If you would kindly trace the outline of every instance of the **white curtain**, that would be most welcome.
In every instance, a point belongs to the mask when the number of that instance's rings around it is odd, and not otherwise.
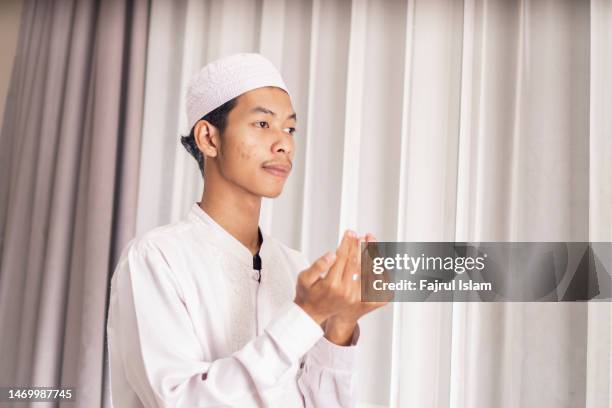
[[[383,241],[612,241],[612,4],[612,0],[573,1],[551,0],[408,0],[243,0],[175,1],[153,0],[149,40],[137,233],[180,218],[201,195],[202,182],[196,164],[179,143],[179,135],[188,133],[183,99],[188,78],[208,61],[235,52],[262,52],[278,66],[290,88],[298,117],[297,150],[294,171],[281,198],[265,201],[261,222],[264,229],[289,245],[305,252],[312,259],[335,246],[343,228],[372,232]],[[363,406],[424,407],[612,407],[612,308],[610,303],[543,304],[529,303],[396,303],[363,318],[360,345],[360,401]]]

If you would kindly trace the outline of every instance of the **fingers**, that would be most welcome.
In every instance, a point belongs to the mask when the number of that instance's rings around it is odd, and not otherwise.
[[[327,273],[336,260],[337,256],[334,252],[328,252],[323,256],[318,259],[307,269],[300,273],[298,277],[299,283],[303,285],[308,287],[312,285],[315,281],[321,278],[321,276]]]
[[[336,252],[336,261],[325,278],[330,284],[338,283],[342,278],[342,276],[350,249],[350,245],[352,241],[356,235],[353,231],[347,230],[344,235],[342,240]]]
[[[381,277],[372,273],[373,267],[373,259],[379,254],[376,242],[377,241],[373,234],[369,233],[365,236],[366,243],[362,260],[363,266],[365,273],[363,276],[363,288],[364,292],[362,293],[368,301],[367,304],[374,309],[383,305],[377,305],[377,301],[381,299],[383,295],[373,289],[373,283],[375,279],[380,279]],[[388,281],[388,277],[383,276],[383,281]]]
[[[342,280],[345,285],[355,285],[355,283],[359,284],[357,281],[359,277],[360,271],[361,250],[360,246],[361,240],[359,237],[355,237],[351,242],[349,253],[347,258],[347,262],[344,270]]]
[[[376,239],[374,235],[370,233],[366,233],[366,234],[363,239],[363,242],[365,242],[365,244],[361,253],[362,257],[362,262],[367,261],[367,257],[368,257],[370,253],[368,248],[372,245],[367,245],[376,242]]]
[[[373,261],[373,259],[380,256],[380,252],[377,244],[374,244],[378,241],[372,234],[368,233],[366,236],[366,242],[372,244],[367,246],[368,270],[372,270],[370,265]],[[382,293],[378,292],[372,293],[372,297],[376,299],[376,302],[371,302],[373,306],[372,310],[383,306],[395,298],[395,292],[391,290],[384,290]],[[391,277],[389,275],[389,271],[385,269],[383,275],[378,277],[387,283],[391,281]],[[366,292],[373,292],[373,289],[371,285],[371,280],[373,280],[373,276],[369,273],[370,280],[366,286]]]
[[[367,233],[364,238],[365,244],[363,249],[361,262],[366,264],[368,267],[372,262],[373,256],[375,249],[374,250],[376,239],[371,233]]]
[[[370,233],[366,234],[366,243],[370,243],[371,245],[366,245],[367,252],[369,257],[373,258],[379,255],[379,253],[377,245],[373,245],[373,244],[377,242],[377,241],[374,235]]]

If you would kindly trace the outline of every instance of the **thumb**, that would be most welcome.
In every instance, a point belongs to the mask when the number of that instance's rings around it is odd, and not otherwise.
[[[307,269],[303,271],[299,274],[298,279],[299,283],[303,285],[308,287],[315,283],[319,279],[325,275],[336,260],[336,254],[333,252],[328,252],[323,256],[318,259]]]

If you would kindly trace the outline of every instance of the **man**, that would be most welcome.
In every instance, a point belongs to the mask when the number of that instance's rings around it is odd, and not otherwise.
[[[295,146],[293,138],[297,120],[287,88],[275,67],[259,54],[238,54],[209,63],[190,82],[187,97],[187,108],[191,134],[182,141],[198,161],[205,180],[202,197],[179,222],[157,228],[130,242],[123,252],[112,279],[108,327],[112,401],[116,407],[170,406],[193,407],[220,406],[334,407],[354,405],[354,347],[359,336],[358,318],[383,304],[360,302],[360,241],[374,239],[369,235],[363,238],[348,230],[336,251],[328,253],[309,266],[304,256],[261,232],[258,225],[262,197],[275,197],[280,194],[291,169]]]

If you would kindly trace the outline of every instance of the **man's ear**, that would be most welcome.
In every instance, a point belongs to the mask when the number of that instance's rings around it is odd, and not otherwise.
[[[194,130],[194,138],[199,149],[205,157],[216,157],[218,153],[220,138],[217,129],[209,122],[205,120],[201,120],[196,123]]]

